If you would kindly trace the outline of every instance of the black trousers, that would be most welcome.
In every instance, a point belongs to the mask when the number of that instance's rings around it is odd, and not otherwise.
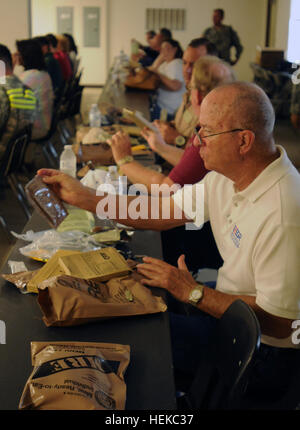
[[[217,269],[222,266],[223,262],[216,245],[209,221],[199,230],[186,230],[184,225],[173,229],[161,232],[161,236],[163,255],[163,259],[168,263],[177,266],[177,260],[181,254],[185,254],[186,258],[185,259],[187,266],[190,271],[196,271],[202,268],[208,268]]]

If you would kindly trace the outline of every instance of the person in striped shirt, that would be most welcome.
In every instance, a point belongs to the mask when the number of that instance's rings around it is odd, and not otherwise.
[[[32,89],[37,100],[36,116],[32,131],[32,137],[34,140],[43,138],[46,136],[50,129],[53,111],[54,95],[53,88],[50,76],[46,70],[46,66],[41,48],[38,42],[32,39],[16,41],[17,51],[17,60],[16,64],[23,66],[24,69],[18,76],[23,83]]]
[[[13,65],[11,53],[5,45],[0,44],[0,61],[3,66],[0,87],[0,159],[1,159],[6,147],[7,143],[22,130],[27,126],[34,123],[36,112],[36,98],[32,90],[21,81],[17,76],[13,74]]]

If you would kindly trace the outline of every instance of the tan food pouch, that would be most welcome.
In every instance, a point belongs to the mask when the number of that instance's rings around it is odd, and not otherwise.
[[[146,314],[161,312],[165,311],[167,307],[162,298],[153,295],[151,291],[138,282],[133,275],[122,277],[114,278],[104,283],[99,281],[79,279],[65,274],[46,280],[39,285],[38,302],[44,315],[43,320],[47,326],[67,326],[85,324],[93,321],[115,317]]]
[[[72,342],[54,342],[50,343],[40,342],[31,342],[31,350],[33,370],[24,388],[19,405],[19,409],[62,410],[125,410],[126,392],[126,385],[123,377],[130,360],[130,346],[106,343]]]

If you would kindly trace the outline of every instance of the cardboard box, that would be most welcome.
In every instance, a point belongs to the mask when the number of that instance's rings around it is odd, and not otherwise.
[[[256,64],[257,64],[263,68],[268,69],[276,69],[279,63],[283,60],[284,60],[284,51],[279,49],[264,47],[266,48],[258,47],[257,46],[256,55]]]

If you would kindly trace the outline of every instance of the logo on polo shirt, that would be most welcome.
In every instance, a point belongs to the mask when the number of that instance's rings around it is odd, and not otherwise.
[[[238,248],[240,247],[240,243],[242,236],[242,235],[237,226],[236,224],[232,230],[231,237],[235,246]]]

